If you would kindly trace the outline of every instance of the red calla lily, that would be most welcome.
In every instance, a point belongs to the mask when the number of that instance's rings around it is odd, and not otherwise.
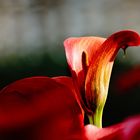
[[[102,38],[94,37],[90,37],[72,38],[68,39],[64,42],[68,63],[71,70],[74,81],[79,88],[79,92],[77,92],[81,102],[83,106],[88,114],[90,119],[93,123],[99,127],[101,127],[101,121],[103,108],[106,100],[109,84],[110,77],[114,60],[117,53],[120,48],[125,49],[129,46],[136,46],[140,45],[140,36],[136,33],[132,31],[121,31],[112,35],[107,39],[106,40]],[[81,84],[79,84],[80,82],[81,80]]]
[[[0,92],[0,132],[1,140],[7,138],[7,134],[19,133],[23,135],[15,137],[18,139],[47,140],[97,140],[108,139],[106,140],[120,139],[139,138],[139,123],[140,125],[139,117],[134,118],[120,124],[107,128],[96,128],[101,126],[102,111],[106,100],[110,76],[114,60],[117,53],[120,48],[124,49],[128,46],[136,46],[140,45],[140,36],[136,33],[132,31],[122,31],[112,35],[107,39],[96,37],[92,37],[74,38],[68,39],[64,42],[68,63],[70,67],[72,74],[72,78],[68,77],[56,77],[52,78],[44,77],[35,77],[23,79],[15,82],[2,89]],[[90,125],[84,126],[84,115],[83,111],[87,111],[85,112],[88,113],[90,120],[94,125]],[[24,138],[22,137],[25,132]],[[130,123],[135,122],[137,123]]]

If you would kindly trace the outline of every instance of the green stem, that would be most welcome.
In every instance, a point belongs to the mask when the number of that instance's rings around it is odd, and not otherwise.
[[[90,124],[94,124],[93,117],[91,114],[89,117],[88,115],[89,121]]]
[[[103,111],[103,107],[98,107],[93,115],[89,116],[88,115],[89,121],[90,124],[94,124],[96,126],[100,128],[102,128],[102,119]]]
[[[94,123],[97,127],[102,128],[102,119],[103,111],[103,107],[100,108],[99,106],[96,110],[96,111],[94,115]]]

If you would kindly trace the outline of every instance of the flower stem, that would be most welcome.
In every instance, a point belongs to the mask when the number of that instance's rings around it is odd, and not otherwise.
[[[89,120],[89,123],[94,125],[98,127],[98,128],[102,128],[102,119],[103,111],[103,107],[98,107],[93,115],[88,116]]]

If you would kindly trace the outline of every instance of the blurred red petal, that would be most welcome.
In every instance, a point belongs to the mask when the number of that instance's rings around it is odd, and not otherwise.
[[[33,131],[33,135],[32,140],[37,136],[39,140],[43,140],[48,138],[65,137],[71,136],[70,134],[78,134],[82,132],[83,124],[83,118],[82,111],[75,97],[75,92],[72,80],[66,77],[62,77],[53,79],[46,77],[31,77],[33,78],[28,78],[17,81],[9,85],[0,91],[0,134],[11,131],[28,127],[33,126],[33,130],[28,130],[30,133]]]
[[[134,117],[129,118],[123,122],[106,128],[98,128],[92,125],[89,125],[85,126],[86,135],[88,139],[89,140],[139,140],[140,138],[140,117],[139,115]]]
[[[140,86],[140,66],[136,66],[138,67],[135,67],[119,75],[118,76],[115,83],[115,87],[114,88],[120,92],[117,93],[127,93],[127,91],[132,89],[138,86]]]

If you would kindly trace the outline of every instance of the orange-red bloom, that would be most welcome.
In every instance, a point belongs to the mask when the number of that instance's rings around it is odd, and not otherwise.
[[[140,45],[140,36],[136,33],[132,31],[122,31],[116,33],[112,35],[107,39],[96,37],[90,37],[72,38],[68,39],[64,42],[68,63],[72,73],[72,76],[74,80],[76,87],[78,87],[79,92],[77,92],[81,102],[84,108],[88,114],[91,121],[99,127],[101,127],[101,121],[103,108],[106,100],[109,84],[111,72],[115,57],[117,53],[120,48],[125,49],[129,46],[136,46]]]
[[[23,79],[15,82],[2,89],[0,92],[0,139],[7,139],[7,133],[10,137],[14,135],[14,139],[35,140],[47,140],[45,139],[54,140],[100,140],[104,139],[111,140],[117,139],[121,140],[126,139],[140,138],[139,132],[140,130],[139,126],[140,122],[139,116],[123,123],[107,128],[98,128],[95,126],[101,127],[102,112],[105,102],[107,96],[108,88],[112,67],[115,57],[117,53],[120,48],[125,49],[129,46],[136,46],[140,45],[140,36],[136,33],[132,31],[122,31],[112,35],[107,39],[96,37],[90,37],[72,38],[68,39],[64,42],[68,63],[70,67],[72,74],[72,78],[68,77],[56,77],[52,78],[44,77],[35,77]],[[95,125],[84,126],[84,110],[89,116],[90,121]]]

